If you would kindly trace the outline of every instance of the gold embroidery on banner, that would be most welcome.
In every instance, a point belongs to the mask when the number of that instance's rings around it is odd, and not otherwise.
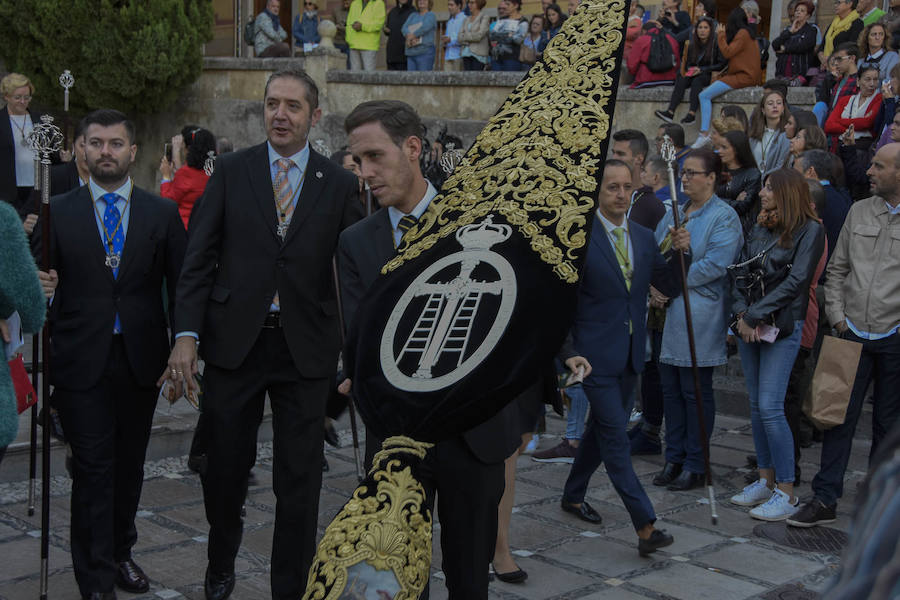
[[[393,600],[417,600],[429,579],[432,548],[431,518],[424,505],[425,495],[424,488],[414,477],[409,466],[405,466],[395,455],[403,453],[423,460],[430,445],[400,435],[386,439],[381,451],[374,456],[372,475],[376,485],[375,489],[361,485],[327,528],[319,544],[310,573],[304,600],[336,600],[353,597],[352,590],[365,586],[365,582],[351,580],[349,569],[363,562],[378,571],[391,571],[400,587]]]
[[[569,18],[544,52],[543,60],[534,66],[489,122],[416,226],[407,232],[397,255],[381,269],[385,274],[434,246],[439,240],[495,211],[505,217],[529,242],[531,247],[561,280],[572,283],[579,281],[575,263],[587,239],[585,229],[590,223],[597,188],[598,170],[602,165],[601,146],[610,130],[610,115],[607,108],[615,91],[612,86],[616,50],[622,42],[625,8],[624,0],[584,0],[575,15]]]

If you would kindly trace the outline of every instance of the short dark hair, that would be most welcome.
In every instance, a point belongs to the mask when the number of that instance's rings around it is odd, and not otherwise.
[[[88,114],[81,120],[80,127],[82,132],[86,132],[89,126],[95,124],[106,127],[121,124],[125,127],[129,140],[133,144],[135,141],[135,127],[125,114],[117,110],[111,109],[98,109]]]
[[[612,158],[605,161],[603,169],[603,176],[605,176],[606,169],[612,167],[626,168],[633,178],[632,166],[626,162],[619,159]]]
[[[343,161],[346,156],[351,156],[350,151],[346,149],[342,149],[335,152],[330,155],[329,159],[334,162],[340,166],[343,166]]]
[[[424,135],[424,128],[420,118],[413,107],[404,102],[395,100],[378,100],[364,102],[355,107],[345,119],[344,125],[346,134],[349,134],[358,127],[369,123],[376,122],[380,124],[398,147],[402,146],[406,139],[413,136],[423,139]]]
[[[788,85],[786,80],[782,79],[770,79],[765,82],[763,86],[764,91],[765,89],[779,91],[786,99],[788,91]]]
[[[802,109],[793,108],[791,111],[791,116],[793,116],[797,132],[812,126],[819,126],[818,120],[815,114],[810,111]]]
[[[519,10],[521,10],[522,2],[522,0],[507,0],[509,3],[514,4],[518,6]]]
[[[193,134],[200,129],[199,125],[192,124],[188,124],[181,128],[180,134],[182,135],[183,141],[185,148],[188,148],[191,144],[193,140]]]
[[[820,183],[820,182],[814,179],[806,179],[812,201],[813,201],[817,215],[821,218],[824,213],[826,201],[826,196],[824,188]]]
[[[632,154],[642,154],[646,160],[648,156],[649,150],[649,144],[647,138],[641,131],[634,129],[625,129],[615,132],[612,137],[614,141],[628,141],[630,149]]]
[[[311,76],[303,69],[296,67],[289,68],[277,70],[270,75],[266,83],[264,97],[268,97],[268,90],[270,85],[274,80],[282,78],[292,78],[304,84],[306,88],[306,98],[312,111],[318,108],[318,97],[319,93],[317,85]]]
[[[683,148],[685,144],[685,133],[683,128],[680,124],[674,123],[664,123],[659,126],[663,131],[664,135],[668,135],[671,139],[676,148]]]
[[[799,159],[804,172],[812,166],[817,176],[821,180],[831,180],[833,175],[833,165],[831,156],[827,151],[823,150],[814,149],[805,151],[800,155]]]
[[[720,156],[715,152],[708,148],[704,147],[691,150],[687,155],[686,159],[694,158],[699,160],[703,163],[705,172],[715,174],[717,181],[720,177],[722,172],[722,162]]]
[[[666,161],[659,157],[654,157],[645,162],[644,168],[656,174],[665,175],[667,171],[667,165]],[[677,164],[676,167],[677,170]]]
[[[850,56],[857,58],[860,56],[860,52],[859,48],[856,43],[852,42],[844,42],[839,45],[834,49],[833,54],[842,51],[846,52]]]

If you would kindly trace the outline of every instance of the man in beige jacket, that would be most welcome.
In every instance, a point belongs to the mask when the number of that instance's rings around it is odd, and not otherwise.
[[[836,501],[842,496],[844,475],[849,459],[853,438],[865,395],[870,383],[874,381],[873,437],[870,458],[874,455],[879,443],[898,421],[900,411],[900,322],[900,143],[891,143],[878,150],[867,173],[870,178],[873,196],[855,203],[850,209],[829,262],[825,287],[825,310],[829,321],[842,337],[862,344],[862,352],[852,393],[844,423],[825,432],[819,471],[811,483],[815,496],[787,521],[788,525],[808,527],[835,521]]]

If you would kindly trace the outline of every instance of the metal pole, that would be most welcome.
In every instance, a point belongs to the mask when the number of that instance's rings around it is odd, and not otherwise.
[[[27,516],[33,516],[35,512],[35,502],[37,471],[37,440],[38,406],[36,401],[31,410],[29,461],[29,478]],[[41,340],[40,333],[32,335],[32,369],[31,376],[33,388],[37,396],[40,383],[39,377]],[[41,165],[38,155],[37,149],[35,149],[35,184],[32,194],[32,201],[36,206],[40,202],[41,172]]]
[[[699,369],[697,363],[695,342],[687,279],[687,271],[685,264],[683,251],[677,250],[681,270],[682,292],[695,393],[700,439],[704,455],[707,488],[712,524],[716,526],[718,518],[711,470],[709,442],[707,437],[703,403],[702,388],[700,382]],[[662,157],[666,161],[669,181],[674,228],[677,229],[681,226],[677,200],[677,188],[675,184],[674,166],[675,162],[675,147],[670,137],[666,134],[661,151]]]
[[[48,592],[49,552],[50,468],[50,431],[51,425],[49,399],[50,395],[49,336],[49,327],[45,324],[42,330],[42,355],[41,392],[40,397],[43,403],[42,436],[41,558],[40,585],[40,599],[46,600]],[[39,173],[41,196],[42,252],[42,270],[50,272],[50,191],[49,187],[50,175],[50,154],[61,149],[63,138],[62,132],[54,125],[52,116],[44,115],[32,131],[32,145],[41,157]]]

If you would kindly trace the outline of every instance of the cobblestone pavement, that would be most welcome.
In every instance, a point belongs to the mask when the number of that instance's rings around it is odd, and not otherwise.
[[[587,499],[603,516],[602,526],[589,526],[559,509],[560,493],[570,465],[536,463],[526,456],[519,459],[511,539],[519,566],[530,574],[526,584],[490,583],[490,598],[512,600],[586,600],[796,598],[815,598],[839,562],[837,554],[808,552],[779,546],[753,532],[760,523],[726,500],[743,486],[745,456],[754,451],[748,420],[718,415],[711,449],[719,516],[718,526],[712,526],[703,491],[671,492],[652,486],[651,480],[662,464],[662,457],[635,457],[634,466],[659,516],[658,525],[674,535],[676,543],[647,559],[637,556],[636,537],[623,506],[602,469],[594,476]],[[140,536],[133,556],[152,580],[151,591],[139,598],[203,598],[202,581],[206,562],[207,528],[198,477],[187,469],[184,456],[148,462],[137,527]],[[39,558],[40,514],[27,516],[25,481],[5,481],[0,490],[0,600],[35,599],[39,594]],[[240,600],[269,598],[268,560],[274,515],[270,443],[262,443],[256,470],[257,484],[249,491],[243,543],[237,562],[237,583],[233,598]],[[63,475],[52,478],[49,598],[61,600],[78,599],[68,551],[68,479]],[[319,525],[321,532],[355,486],[356,480],[347,422],[340,424],[343,448],[326,450],[331,469],[325,476],[321,496]],[[836,529],[847,530],[855,502],[856,483],[863,478],[869,447],[867,439],[856,440],[845,487],[848,493],[839,505]],[[820,445],[803,451],[801,496],[810,493],[809,480],[816,470]],[[431,599],[446,599],[441,572],[440,545],[435,543]],[[542,437],[541,448],[556,444],[565,424],[562,418],[547,416],[548,435]],[[860,427],[861,439],[871,427],[867,413]],[[121,598],[135,597],[119,591]]]

